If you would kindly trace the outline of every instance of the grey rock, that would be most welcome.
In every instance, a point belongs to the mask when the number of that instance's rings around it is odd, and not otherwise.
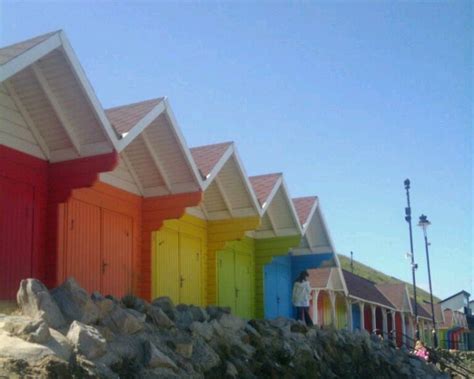
[[[126,307],[142,313],[145,313],[147,308],[150,304],[146,302],[146,301],[131,294],[126,294],[121,300],[122,304]]]
[[[173,321],[175,321],[176,313],[176,309],[172,301],[169,297],[160,297],[153,300],[152,303],[153,306],[156,306],[163,310],[168,317]]]
[[[226,364],[226,373],[225,371],[226,378],[237,378],[239,373],[238,372],[238,371],[234,364],[229,361],[227,361]]]
[[[67,337],[74,347],[76,351],[82,354],[89,359],[99,358],[106,353],[107,343],[106,341],[97,329],[91,326],[82,323],[78,321],[73,321],[67,334]]]
[[[17,293],[17,301],[22,313],[23,314],[32,318],[40,318],[46,322],[52,328],[58,329],[66,325],[66,322],[60,309],[51,296],[44,284],[35,279],[25,279],[20,282],[20,287]]]
[[[123,309],[119,306],[115,305],[113,309],[108,316],[101,320],[100,324],[109,328],[113,333],[120,334],[126,334],[130,335],[141,331],[144,327],[144,320],[141,318],[137,318],[135,313],[134,313],[129,309]],[[140,316],[145,316],[140,313],[139,312]]]
[[[194,341],[194,347],[192,352],[191,359],[194,367],[200,372],[205,373],[218,366],[221,362],[219,355],[206,343],[200,338],[196,338]]]
[[[174,323],[166,314],[160,307],[155,306],[151,305],[146,311],[146,313],[149,319],[152,323],[158,327],[170,328],[170,327],[174,326]]]
[[[44,343],[51,337],[48,325],[41,319],[34,319],[24,316],[0,316],[0,329],[4,330],[15,336],[23,339],[28,342],[40,343]]]
[[[224,314],[220,317],[219,321],[220,325],[225,329],[227,329],[233,332],[236,332],[240,330],[244,329],[245,325],[246,325],[246,321],[238,317],[231,314]]]
[[[209,316],[205,310],[205,309],[202,308],[197,306],[190,306],[190,311],[192,315],[194,321],[200,322],[204,322],[209,320]]]
[[[213,305],[210,305],[206,307],[206,311],[210,318],[211,319],[220,319],[220,317],[224,314],[228,314],[232,313],[230,307],[221,307]]]
[[[166,368],[174,370],[178,370],[177,365],[164,353],[160,350],[152,343],[148,342],[145,346],[145,353],[147,364],[146,362],[147,367],[152,368]]]
[[[198,322],[194,321],[190,326],[190,330],[196,335],[198,335],[202,337],[207,341],[211,340],[214,334],[214,329],[212,324],[205,322]]]
[[[76,320],[86,324],[95,324],[99,318],[101,312],[97,306],[89,296],[87,292],[77,283],[75,279],[71,277],[66,280],[62,285],[52,290],[51,293],[56,302],[67,320],[71,322]]]
[[[185,358],[190,358],[193,354],[193,341],[190,339],[181,338],[177,341],[175,341],[175,352],[179,354]]]

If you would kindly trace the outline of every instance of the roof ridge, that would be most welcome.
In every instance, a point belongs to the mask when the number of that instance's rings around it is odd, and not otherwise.
[[[164,97],[151,98],[153,99],[144,100],[132,103],[120,105],[112,107],[105,109],[105,111],[111,111],[116,110],[121,108],[130,107],[147,103],[155,101],[157,101],[161,102],[166,97],[162,96]]]
[[[194,149],[205,148],[217,146],[230,145],[234,144],[236,142],[232,141],[224,141],[226,142],[221,142],[209,144],[196,146],[190,147],[190,149]]]
[[[283,176],[283,172],[274,172],[272,173],[263,174],[257,175],[249,176],[249,178],[256,178],[268,176]]]
[[[53,35],[59,33],[63,31],[63,29],[57,29],[57,30],[45,33],[35,36],[28,38],[18,42],[13,43],[9,45],[3,46],[0,49],[0,50],[3,49],[10,48],[16,45],[22,44],[32,40],[44,38],[48,38]],[[39,42],[25,50],[26,51],[32,48],[43,41],[39,41]]]

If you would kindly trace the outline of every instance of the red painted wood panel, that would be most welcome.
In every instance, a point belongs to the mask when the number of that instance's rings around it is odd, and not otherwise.
[[[0,299],[14,299],[21,280],[32,276],[33,270],[32,254],[33,230],[34,190],[32,186],[27,184],[0,177],[0,279]]]
[[[47,173],[48,163],[42,160],[17,151],[0,144],[0,179],[13,181],[15,187],[19,193],[23,193],[25,185],[30,187],[33,192],[31,216],[32,220],[32,228],[31,230],[28,221],[25,230],[25,244],[30,244],[30,271],[27,276],[39,278],[41,281],[45,279],[44,263],[45,259],[45,228],[47,193],[47,183],[48,177]],[[16,249],[4,248],[2,254],[4,259],[9,260],[8,269],[9,272],[19,272],[23,269],[19,266],[24,264],[13,257],[16,253]],[[4,193],[0,198],[0,209],[10,202],[9,206],[13,206],[14,195]],[[8,228],[0,227],[0,240],[12,237],[9,229],[13,226],[8,224]],[[6,283],[13,288],[17,289],[19,284],[16,279],[6,279]],[[16,292],[11,290],[8,296],[0,295],[0,299],[7,300],[14,300]],[[26,241],[31,238],[30,242]],[[3,284],[2,287],[8,286]],[[21,212],[20,208],[17,212]]]

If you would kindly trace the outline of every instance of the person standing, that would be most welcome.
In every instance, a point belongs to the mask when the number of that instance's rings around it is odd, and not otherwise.
[[[309,275],[306,270],[300,273],[295,282],[293,287],[292,300],[293,305],[296,309],[297,319],[303,321],[307,325],[312,327],[313,323],[308,311],[309,311],[310,300],[311,296],[311,289],[310,284],[308,280]]]

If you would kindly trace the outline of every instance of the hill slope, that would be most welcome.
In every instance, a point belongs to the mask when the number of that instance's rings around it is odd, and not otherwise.
[[[372,281],[376,283],[388,282],[389,283],[403,283],[407,284],[410,295],[413,296],[413,288],[412,284],[403,281],[394,277],[390,276],[368,266],[354,260],[353,259],[354,270],[354,274],[355,274]],[[423,301],[429,302],[430,298],[429,293],[418,287],[417,288],[417,299],[419,303]],[[351,270],[350,265],[350,258],[346,256],[339,254],[338,256],[340,261],[341,267],[349,272]],[[433,302],[438,302],[441,300],[435,296],[433,296]]]

